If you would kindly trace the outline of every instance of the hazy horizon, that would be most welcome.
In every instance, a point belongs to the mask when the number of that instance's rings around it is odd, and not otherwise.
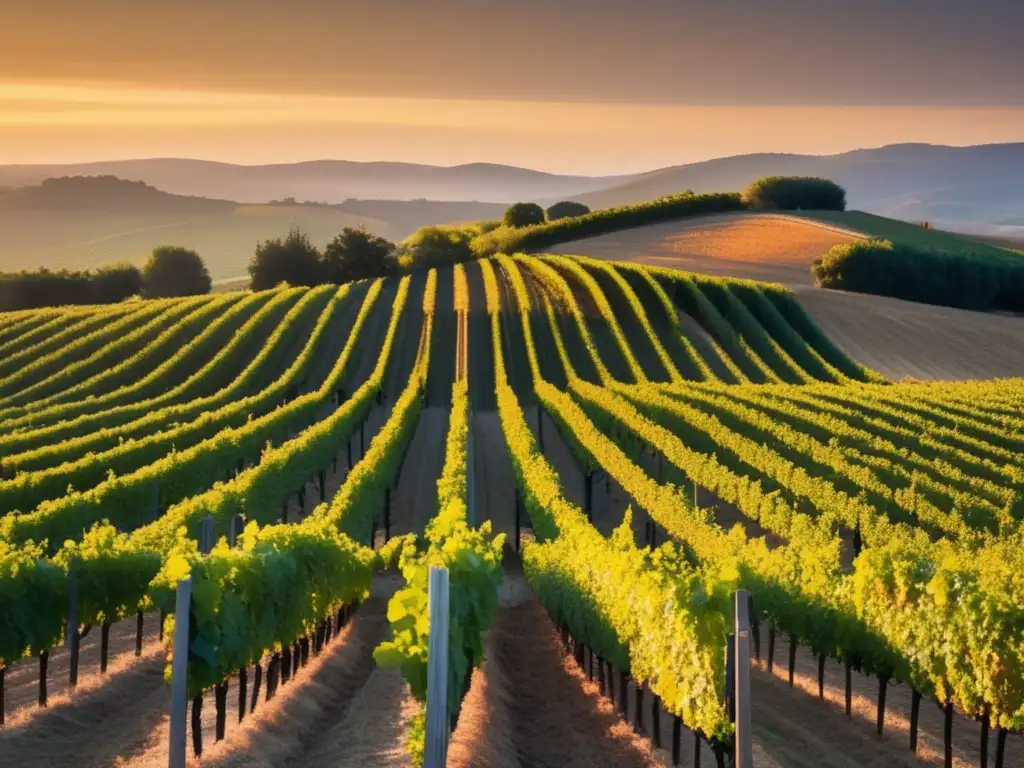
[[[934,0],[924,9],[910,0],[865,0],[856,4],[790,0],[768,4],[746,0],[723,0],[713,5],[682,0],[640,0],[628,6],[608,0],[522,0],[514,12],[493,0],[439,0],[430,4],[383,0],[372,4],[296,0],[287,8],[268,0],[180,1],[172,7],[106,0],[83,4],[69,0],[14,1],[0,30],[0,163],[64,163],[129,158],[182,157],[254,164],[334,158],[361,161],[401,161],[446,165],[488,161],[559,173],[598,175],[630,173],[749,152],[827,153],[906,142],[958,145],[1024,141],[1024,49],[1016,38],[1024,25],[1024,4],[1010,0]]]

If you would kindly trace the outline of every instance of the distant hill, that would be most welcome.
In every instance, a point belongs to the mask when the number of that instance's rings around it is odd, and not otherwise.
[[[13,210],[79,210],[116,212],[122,214],[132,212],[189,213],[220,213],[233,211],[239,205],[232,201],[170,194],[138,181],[130,181],[111,176],[46,178],[39,185],[16,188],[0,189],[0,209]]]
[[[446,167],[406,163],[360,162],[329,160],[287,164],[247,166],[190,159],[149,159],[62,165],[0,165],[0,187],[36,185],[48,178],[72,176],[113,176],[132,181],[142,181],[159,189],[176,194],[259,203],[288,198],[339,204],[349,198],[400,200],[428,199],[442,201],[468,200],[503,203],[544,198],[560,198],[600,189],[627,181],[633,176],[590,177],[558,175],[505,165],[478,163]]]
[[[359,226],[397,242],[423,225],[434,223],[452,223],[501,217],[505,204],[449,201],[348,200],[340,204],[305,204],[287,200],[272,204],[254,204],[171,194],[140,182],[128,181],[109,176],[50,178],[37,185],[0,190],[0,230],[4,235],[0,257],[0,273],[45,267],[52,269],[86,269],[120,261],[141,264],[155,246],[178,245],[195,249],[204,257],[215,281],[242,276],[258,241],[285,236],[291,227],[299,227],[320,247],[347,226]]]
[[[916,144],[902,144],[825,156],[786,154],[749,154],[666,168],[643,174],[621,184],[581,195],[577,198],[594,208],[636,203],[686,189],[701,192],[740,190],[758,178],[769,175],[811,175],[831,178],[847,188],[849,207],[909,221],[926,220],[948,229],[986,234],[1013,228],[1016,223],[1024,223],[1024,143],[957,147]]]

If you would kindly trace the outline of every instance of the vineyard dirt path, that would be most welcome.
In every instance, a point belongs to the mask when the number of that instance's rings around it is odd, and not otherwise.
[[[355,720],[359,720],[360,737],[374,744],[384,744],[393,728],[391,713],[381,711],[383,702],[367,696],[368,687],[379,673],[372,657],[373,648],[387,635],[386,601],[402,583],[396,574],[375,577],[370,598],[361,605],[348,624],[323,653],[313,659],[267,703],[263,694],[256,711],[239,724],[229,696],[228,721],[233,725],[222,742],[207,746],[201,762],[190,757],[189,765],[219,768],[247,767],[276,768],[313,765],[324,762],[328,755],[332,764],[356,767],[362,764],[344,752],[331,751],[346,748],[341,744],[346,729],[356,729]],[[168,722],[166,718],[151,732],[146,749],[137,755],[116,763],[120,768],[162,768],[166,765]]]
[[[26,710],[27,717],[9,718],[0,735],[0,765],[22,768],[50,768],[73,765],[88,768],[112,765],[119,754],[132,751],[144,745],[152,728],[162,720],[169,706],[169,689],[162,678],[166,655],[158,642],[151,642],[144,647],[140,659],[126,653],[111,663],[105,676],[96,673],[82,676],[74,697],[63,695],[54,696],[47,710]]]
[[[449,420],[449,408],[429,407],[421,411],[416,429],[409,446],[406,460],[397,484],[391,495],[391,536],[413,533],[422,535],[427,524],[437,513],[437,482],[443,469]]]
[[[637,228],[572,242],[551,250],[720,275],[782,283],[793,289],[799,301],[838,346],[855,359],[895,380],[907,376],[930,379],[961,379],[1024,375],[1024,318],[933,306],[880,296],[816,289],[809,270],[811,262],[836,243],[849,242],[853,237],[809,221],[764,214],[706,216],[683,222],[673,222]]]
[[[572,660],[563,653],[558,635],[541,606],[522,582],[518,558],[510,552],[505,558],[506,572],[502,603],[487,640],[491,655],[475,681],[477,689],[482,685],[498,687],[490,699],[497,697],[504,703],[501,719],[508,725],[494,731],[493,736],[513,747],[519,763],[503,759],[494,765],[520,765],[532,768],[582,768],[645,766],[659,766],[661,762],[645,739],[635,734],[619,717],[610,703],[598,696],[596,686],[588,682]],[[467,731],[475,721],[491,718],[491,714],[471,710],[465,714]],[[480,751],[485,754],[497,752],[497,744],[480,745]],[[479,691],[475,694],[471,685],[469,702],[484,698]],[[488,729],[476,739],[488,741],[493,737]],[[472,736],[460,734],[455,737],[457,743]],[[462,765],[478,765],[474,761]]]
[[[759,735],[783,755],[795,750],[809,759],[820,751],[823,756],[832,748],[834,762],[794,762],[793,765],[879,766],[941,766],[943,762],[943,714],[935,703],[921,700],[917,759],[908,749],[911,700],[910,688],[890,683],[887,687],[884,731],[881,740],[875,733],[879,684],[877,678],[852,672],[852,718],[846,718],[844,710],[845,690],[843,665],[831,659],[826,662],[824,702],[817,698],[817,660],[807,648],[798,647],[793,688],[788,685],[788,639],[780,635],[776,639],[775,663],[771,674],[766,670],[766,633],[761,631],[762,659],[755,664],[751,679],[755,730],[768,731]],[[980,764],[980,725],[956,713],[953,725],[953,763],[956,768],[973,768]],[[1007,739],[1004,765],[1008,768],[1024,768],[1024,737],[1010,735]],[[992,729],[989,738],[989,761],[995,760],[996,731]],[[854,760],[844,762],[843,756]]]

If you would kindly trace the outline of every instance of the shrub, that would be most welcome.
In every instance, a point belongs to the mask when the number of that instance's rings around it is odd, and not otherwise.
[[[904,245],[899,245],[887,240],[872,239],[836,246],[812,264],[811,271],[820,287],[883,295],[926,303],[979,310],[997,308],[1022,310],[1024,302],[1010,307],[1016,300],[1008,286],[1018,285],[1024,278],[1024,259],[1017,265],[996,262],[966,255],[961,256]]]
[[[559,219],[575,217],[585,215],[591,212],[589,207],[582,203],[571,201],[561,201],[550,206],[546,211],[546,216],[548,221],[554,221]]]
[[[91,277],[92,289],[92,302],[101,304],[116,303],[130,297],[142,295],[144,287],[144,278],[140,269],[131,264],[121,263],[99,268]]]
[[[0,312],[54,306],[116,303],[140,293],[142,286],[142,276],[138,268],[124,263],[101,268],[95,272],[85,271],[66,271],[52,272],[44,268],[35,271],[6,274],[0,274]]]
[[[520,228],[542,224],[545,220],[545,214],[543,209],[538,205],[534,203],[526,203],[520,202],[509,207],[504,214],[503,222],[505,226],[516,228]]]
[[[756,210],[846,210],[845,189],[834,182],[822,178],[773,176],[763,178],[750,185],[743,195],[743,199],[747,206]]]
[[[554,245],[618,230],[697,215],[741,210],[745,207],[738,193],[721,193],[694,195],[691,191],[665,197],[647,203],[599,210],[588,214],[524,228],[503,226],[473,239],[472,249],[477,258],[503,252],[509,253],[542,249]]]
[[[383,277],[393,275],[397,270],[397,257],[395,245],[386,239],[374,235],[361,228],[345,227],[325,248],[323,255],[323,274],[326,281],[339,284],[366,278]]]
[[[284,282],[294,286],[312,286],[323,282],[323,265],[320,252],[307,236],[298,229],[294,227],[284,240],[277,238],[260,243],[248,267],[252,290],[268,290]]]
[[[435,226],[421,228],[402,243],[401,248],[404,263],[409,266],[433,267],[463,262],[475,258],[470,245],[476,231],[473,227],[466,228]]]
[[[164,246],[154,249],[142,272],[145,297],[150,298],[159,298],[199,295],[211,292],[212,283],[209,273],[203,261],[195,251],[173,246]]]

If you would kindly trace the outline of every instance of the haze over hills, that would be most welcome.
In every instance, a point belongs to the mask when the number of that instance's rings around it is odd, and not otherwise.
[[[249,166],[190,159],[144,159],[65,165],[0,165],[0,187],[36,185],[48,178],[74,176],[95,176],[110,175],[132,181],[143,181],[161,190],[181,195],[228,199],[245,203],[261,203],[288,198],[339,204],[348,198],[405,200],[424,199],[451,201],[514,202],[521,199],[560,198],[605,188],[631,180],[632,176],[587,177],[558,175],[511,166],[481,163],[445,167],[396,162],[355,162],[339,160],[326,160],[286,164]]]
[[[943,228],[982,234],[1024,234],[1024,143],[955,147],[918,144],[901,144],[824,156],[766,153],[735,156],[655,170],[618,185],[578,196],[593,208],[635,203],[688,188],[698,193],[742,189],[758,178],[769,175],[810,175],[831,178],[847,188],[848,207],[910,221],[927,220]]]
[[[507,204],[439,201],[348,200],[340,204],[306,204],[284,201],[273,204],[250,204],[227,200],[175,195],[140,182],[127,181],[112,176],[52,178],[34,186],[0,189],[0,232],[5,247],[0,254],[0,273],[36,269],[86,269],[121,261],[141,264],[155,246],[176,245],[195,249],[204,257],[215,282],[242,276],[258,242],[285,236],[291,227],[298,227],[321,247],[345,227],[358,226],[396,242],[426,224],[500,218]]]

